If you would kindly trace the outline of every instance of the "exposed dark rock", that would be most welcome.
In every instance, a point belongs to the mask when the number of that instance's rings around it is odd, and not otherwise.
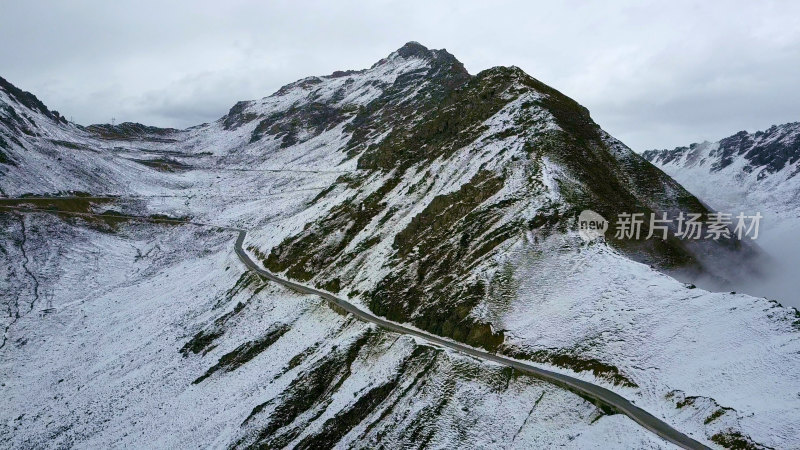
[[[13,85],[5,79],[0,76],[0,89],[8,93],[10,97],[28,109],[39,112],[57,123],[67,123],[66,119],[61,116],[57,111],[51,111],[34,95],[29,92],[20,89]]]

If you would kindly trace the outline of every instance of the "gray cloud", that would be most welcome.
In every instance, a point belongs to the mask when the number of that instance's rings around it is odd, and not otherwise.
[[[0,74],[79,123],[131,120],[161,126],[185,127],[219,118],[238,100],[264,97],[283,85],[305,76],[367,67],[411,39],[433,48],[447,48],[473,73],[495,65],[516,65],[586,105],[600,125],[636,150],[671,147],[705,139],[714,140],[745,128],[751,131],[777,123],[800,120],[800,96],[796,74],[800,72],[800,5],[796,2],[577,2],[446,2],[382,1],[366,3],[332,2],[157,1],[117,2],[85,1],[59,2],[1,0],[3,15],[0,31]]]

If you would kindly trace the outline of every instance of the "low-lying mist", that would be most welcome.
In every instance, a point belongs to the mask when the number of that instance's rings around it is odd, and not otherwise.
[[[733,291],[777,301],[783,305],[800,309],[800,240],[797,235],[800,231],[791,226],[773,226],[763,228],[758,240],[752,242],[762,251],[755,261],[738,261],[733,254],[726,268],[726,280],[700,275],[691,276],[691,282],[704,289],[711,291]]]
[[[763,275],[759,277],[744,278],[736,288],[751,295],[765,297],[776,300],[785,306],[800,308],[800,240],[798,236],[800,230],[792,229],[784,229],[764,236],[758,243],[767,255],[763,264]]]

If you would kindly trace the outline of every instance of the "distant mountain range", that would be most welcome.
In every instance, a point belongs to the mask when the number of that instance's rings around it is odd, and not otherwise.
[[[715,142],[694,143],[687,147],[680,147],[670,150],[648,150],[641,155],[663,170],[696,195],[717,209],[734,211],[742,208],[754,211],[760,210],[781,218],[800,218],[800,122],[771,126],[768,130],[751,133],[743,131]]]

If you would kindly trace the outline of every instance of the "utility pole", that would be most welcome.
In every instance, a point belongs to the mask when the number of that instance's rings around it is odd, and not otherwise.
[[[52,300],[54,295],[52,286],[49,290],[45,291],[44,295],[46,300],[46,304],[45,308],[40,311],[40,317],[44,317],[49,314],[55,311]]]

